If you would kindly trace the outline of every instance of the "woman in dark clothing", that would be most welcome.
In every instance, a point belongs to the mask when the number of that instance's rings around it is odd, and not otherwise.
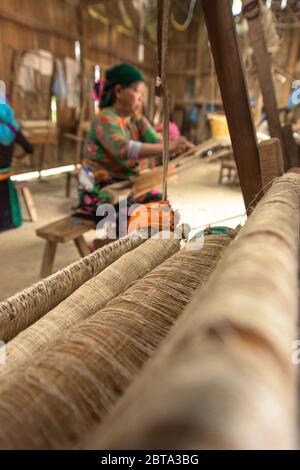
[[[18,227],[22,224],[22,218],[17,194],[13,183],[9,177],[13,174],[12,167],[12,162],[14,147],[16,143],[23,147],[24,151],[28,154],[33,154],[33,147],[22,134],[20,127],[14,119],[14,113],[11,107],[5,103],[0,105],[0,232],[6,230]]]

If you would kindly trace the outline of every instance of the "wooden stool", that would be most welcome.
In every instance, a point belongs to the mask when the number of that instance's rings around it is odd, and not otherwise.
[[[72,183],[72,179],[75,178],[78,186],[78,171],[76,168],[74,171],[66,173],[66,198],[70,198],[71,196]]]
[[[44,278],[50,275],[53,269],[54,260],[58,243],[66,243],[73,240],[81,257],[87,256],[90,252],[87,243],[82,235],[90,230],[96,230],[96,222],[72,216],[67,217],[59,220],[36,230],[36,235],[46,240],[46,245],[43,257],[41,269],[41,277]]]
[[[16,182],[15,185],[16,189],[20,194],[22,197],[31,222],[36,222],[38,219],[34,203],[32,197],[32,195],[27,182]]]
[[[219,184],[223,183],[223,179],[226,175],[228,182],[238,184],[239,182],[236,164],[234,158],[232,157],[226,157],[221,159],[221,165],[219,177]]]

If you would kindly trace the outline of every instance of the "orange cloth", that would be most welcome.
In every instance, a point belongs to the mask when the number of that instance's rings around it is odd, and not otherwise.
[[[14,172],[9,172],[1,174],[0,175],[0,181],[4,181],[7,180],[7,179],[15,174]]]
[[[174,231],[175,223],[175,215],[174,211],[170,205],[168,201],[160,201],[146,204],[141,207],[136,209],[133,213],[130,218],[129,225],[129,233],[134,231],[138,231],[145,228],[151,228],[160,230],[167,230]]]

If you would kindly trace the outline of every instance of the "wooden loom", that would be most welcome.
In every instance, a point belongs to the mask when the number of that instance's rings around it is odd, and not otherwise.
[[[124,245],[121,257],[110,264],[104,261],[99,269],[99,255],[117,254],[118,246],[102,249],[77,267],[89,276],[81,279],[75,292],[68,270],[58,275],[59,285],[68,287],[70,294],[60,294],[54,303],[45,305],[44,294],[50,301],[58,283],[45,280],[35,287],[0,305],[0,334],[8,338],[6,367],[0,369],[0,415],[3,423],[0,433],[0,448],[101,448],[187,448],[258,448],[254,437],[261,428],[260,446],[268,445],[272,448],[293,448],[295,444],[295,418],[294,408],[296,392],[295,369],[290,360],[290,342],[294,338],[298,301],[298,266],[300,187],[300,176],[292,173],[278,179],[259,204],[233,243],[234,232],[216,236],[207,235],[203,249],[195,239],[179,251],[179,240],[137,240],[135,245]],[[265,387],[265,399],[271,398],[278,417],[286,424],[268,427],[269,415],[259,415],[260,387]],[[193,424],[188,432],[182,434],[172,423],[177,410],[181,409],[181,419],[190,421],[190,406],[198,420],[207,423],[199,433]],[[232,438],[227,429],[226,400],[216,401],[218,396],[205,390],[210,381],[215,390],[232,401],[236,432]],[[257,418],[245,434],[239,432],[240,412],[249,408]],[[135,380],[136,372],[157,349],[155,362],[146,367],[139,379]],[[218,406],[218,422],[207,421],[206,410]],[[169,425],[160,422],[160,406],[164,406],[170,417]],[[237,392],[247,405],[239,408],[234,397]],[[112,407],[124,392],[124,398],[114,412]],[[185,380],[185,368],[191,371],[192,382]],[[203,396],[206,404],[193,399],[194,394]],[[269,364],[269,375],[262,374],[265,362]],[[239,393],[235,388],[246,390],[251,385],[251,393]],[[149,394],[148,399],[140,404],[139,397]],[[89,439],[81,442],[83,428]],[[157,427],[166,430],[160,434],[151,430]],[[280,394],[274,393],[273,384],[275,380]],[[232,371],[228,365],[233,359],[236,363]],[[209,274],[217,268],[204,289]],[[179,347],[183,344],[191,344],[190,349]],[[219,262],[220,255],[229,244],[227,250]],[[103,427],[97,431],[97,425],[103,421]],[[166,337],[161,350],[159,341]],[[129,429],[127,412],[131,413]],[[167,407],[161,399],[166,396]],[[171,334],[166,336],[175,321]],[[273,269],[265,270],[266,264]]]
[[[0,449],[58,449],[62,448],[129,449],[244,449],[253,448],[292,449],[297,446],[296,397],[297,393],[296,370],[291,361],[291,344],[295,337],[298,303],[300,176],[294,173],[283,176],[283,157],[279,139],[274,139],[258,147],[247,102],[247,95],[239,60],[230,3],[202,0],[219,75],[227,60],[237,75],[236,85],[239,95],[231,87],[230,76],[221,87],[246,206],[250,215],[238,236],[228,230],[219,236],[208,235],[203,246],[196,240],[187,244],[179,251],[179,240],[153,240],[132,242],[121,240],[111,245],[0,305],[0,336],[7,340],[8,359],[0,386]],[[242,137],[234,134],[241,122],[246,126]],[[254,181],[247,181],[246,170],[254,177]],[[230,57],[226,47],[226,39],[230,44]],[[245,105],[236,112],[233,105]],[[137,378],[137,373],[145,363],[142,373]]]

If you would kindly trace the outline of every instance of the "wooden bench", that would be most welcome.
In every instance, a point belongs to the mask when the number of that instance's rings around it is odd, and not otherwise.
[[[96,229],[96,222],[73,216],[66,217],[36,230],[36,235],[46,240],[46,244],[43,257],[41,269],[41,277],[44,278],[48,276],[52,273],[53,269],[54,260],[58,243],[66,243],[70,241],[73,241],[81,257],[87,256],[90,252],[87,244],[83,236],[86,232]]]
[[[24,201],[25,207],[28,213],[29,218],[31,222],[36,222],[38,219],[36,210],[32,196],[29,186],[28,182],[24,181],[25,182],[15,182],[15,187],[19,194],[20,194]]]

